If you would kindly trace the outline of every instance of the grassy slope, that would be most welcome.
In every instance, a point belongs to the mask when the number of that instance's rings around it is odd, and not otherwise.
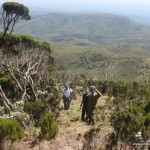
[[[86,73],[89,77],[96,69],[101,79],[105,79],[107,64],[111,62],[116,63],[118,68],[117,72],[114,77],[108,79],[116,80],[131,81],[138,77],[139,71],[139,66],[143,63],[146,58],[150,57],[150,28],[145,26],[140,25],[134,22],[128,18],[123,16],[119,16],[110,14],[64,14],[52,13],[50,14],[33,17],[31,21],[18,24],[16,28],[17,33],[22,33],[31,35],[36,38],[47,41],[52,43],[54,54],[55,61],[56,65],[60,66],[64,66],[65,68],[75,70],[75,72]]]
[[[117,72],[114,76],[113,78],[109,78],[109,79],[126,81],[132,81],[138,76],[139,72],[139,67],[144,61],[147,57],[150,57],[150,52],[139,47],[133,46],[123,45],[115,46],[117,45],[111,46],[106,45],[108,46],[99,45],[87,46],[67,45],[56,45],[52,47],[55,55],[55,61],[56,65],[59,65],[64,66],[68,69],[70,69],[78,71],[83,74],[84,73],[87,75],[93,73],[91,72],[97,71],[100,77],[100,79],[104,79],[107,68],[107,64],[111,63],[113,65],[117,64],[116,68]]]
[[[80,120],[81,113],[81,109],[79,108],[81,101],[82,96],[78,96],[76,100],[72,100],[72,101],[69,112],[67,109],[67,111],[63,110],[63,104],[61,100],[60,108],[62,108],[61,112],[60,110],[60,115],[58,119],[59,129],[60,129],[58,134],[56,138],[54,140],[50,141],[43,141],[37,145],[33,147],[30,147],[31,138],[27,140],[27,139],[23,141],[20,143],[16,143],[14,144],[12,149],[18,148],[19,150],[23,150],[28,149],[35,150],[40,149],[38,148],[45,150],[60,150],[58,149],[65,150],[75,150],[83,148],[84,138],[85,133],[91,129],[95,128],[99,128],[100,130],[99,134],[98,135],[98,139],[97,139],[99,143],[98,143],[100,148],[103,148],[104,146],[104,141],[106,140],[107,136],[112,130],[112,129],[109,124],[107,116],[109,115],[106,115],[108,111],[106,109],[105,112],[104,112],[106,116],[105,121],[101,119],[98,121],[96,121],[96,123],[94,126],[88,125]],[[106,105],[105,104],[106,100],[107,97],[104,96],[100,98],[98,102],[97,107]]]

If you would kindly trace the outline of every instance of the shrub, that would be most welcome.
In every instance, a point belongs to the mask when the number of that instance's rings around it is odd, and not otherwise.
[[[3,147],[3,143],[4,143],[6,139],[10,139],[11,141],[11,143],[15,141],[20,140],[24,137],[24,131],[22,127],[21,128],[20,124],[13,120],[7,119],[0,119],[0,148],[1,150],[5,147]]]
[[[59,130],[57,123],[54,121],[54,117],[53,113],[46,113],[42,119],[41,124],[40,122],[41,132],[41,138],[50,139],[55,137]]]
[[[38,100],[34,102],[29,102],[25,103],[24,110],[26,112],[31,115],[32,115],[33,119],[35,119],[39,120],[44,113],[45,113],[46,109],[47,108],[45,103],[43,102],[45,101],[39,100]]]
[[[114,128],[117,138],[118,136],[118,141],[119,139],[123,142],[126,142],[131,144],[131,143],[135,142],[135,134],[139,132],[142,128],[144,124],[144,117],[143,119],[140,115],[136,115],[133,113],[130,112],[132,111],[126,110],[124,111],[118,111],[113,113],[110,120],[111,124]]]
[[[0,78],[0,85],[1,85],[3,89],[8,89],[10,87],[11,83],[12,82],[10,78],[9,78],[4,77]]]
[[[29,123],[30,122],[30,118],[28,114],[22,111],[14,111],[16,112],[11,112],[11,116],[13,116],[13,119],[17,121],[19,123],[20,123],[21,126],[26,128],[26,127]]]
[[[1,77],[0,80],[0,84],[2,88],[5,92],[6,96],[9,98],[13,98],[14,96],[14,87],[12,79],[9,77]]]
[[[150,138],[150,113],[147,113],[144,117],[145,121],[144,119],[144,126],[142,130],[145,141],[146,140]]]
[[[144,109],[146,113],[149,113],[150,111],[150,101],[145,107]]]

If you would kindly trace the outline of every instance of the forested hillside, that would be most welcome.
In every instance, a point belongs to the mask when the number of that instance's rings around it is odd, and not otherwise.
[[[92,72],[97,72],[94,78],[103,79],[118,80],[127,81],[138,80],[145,77],[145,72],[143,73],[140,66],[145,62],[145,59],[150,57],[150,28],[136,23],[130,19],[124,16],[115,15],[111,14],[76,14],[74,13],[70,14],[51,13],[49,14],[33,17],[31,21],[21,23],[16,26],[16,33],[23,34],[27,34],[31,35],[37,39],[47,41],[52,43],[52,47],[56,66],[66,68],[74,72],[79,74],[84,72],[88,77],[93,77]],[[148,68],[145,68],[146,72],[146,76],[148,76],[147,72]]]
[[[109,14],[68,14],[50,13],[50,14],[33,17],[31,21],[29,22],[20,23],[16,28],[17,33],[26,34],[32,35],[32,36],[43,40],[50,41],[57,43],[59,42],[64,43],[64,42],[75,43],[81,45],[87,44],[88,45],[92,43],[103,44],[117,43],[128,44],[149,45],[149,38],[150,28],[147,27],[136,23],[127,17]]]

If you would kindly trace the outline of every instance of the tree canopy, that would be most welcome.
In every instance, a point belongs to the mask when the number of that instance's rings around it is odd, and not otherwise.
[[[2,4],[1,20],[4,30],[4,32],[2,38],[4,38],[9,30],[10,30],[10,34],[9,32],[10,36],[16,23],[20,21],[21,20],[26,20],[26,21],[31,19],[31,16],[29,15],[29,11],[28,7],[27,7],[22,4],[15,2],[6,2]]]

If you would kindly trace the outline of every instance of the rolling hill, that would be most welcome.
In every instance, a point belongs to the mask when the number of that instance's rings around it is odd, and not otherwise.
[[[124,16],[115,15],[111,14],[74,14],[76,13],[69,14],[52,13],[44,15],[32,17],[31,21],[19,23],[16,27],[15,29],[16,33],[23,34],[28,34],[36,38],[50,42],[55,43],[71,43],[83,46],[85,45],[94,44],[110,44],[114,43],[141,45],[148,45],[149,47],[150,39],[150,28],[136,23],[130,19]]]
[[[74,13],[70,14],[51,13],[44,15],[38,16],[34,16],[31,21],[25,22],[21,22],[16,26],[15,30],[17,34],[27,34],[37,39],[46,41],[51,43],[54,54],[55,62],[56,66],[62,66],[77,73],[88,75],[89,77],[96,78],[106,79],[106,73],[108,79],[113,80],[132,81],[140,78],[144,78],[143,72],[140,66],[144,66],[145,60],[150,57],[150,27],[139,24],[128,18],[124,16],[115,15],[111,14],[78,14]],[[149,77],[149,71],[145,66],[144,71]]]

